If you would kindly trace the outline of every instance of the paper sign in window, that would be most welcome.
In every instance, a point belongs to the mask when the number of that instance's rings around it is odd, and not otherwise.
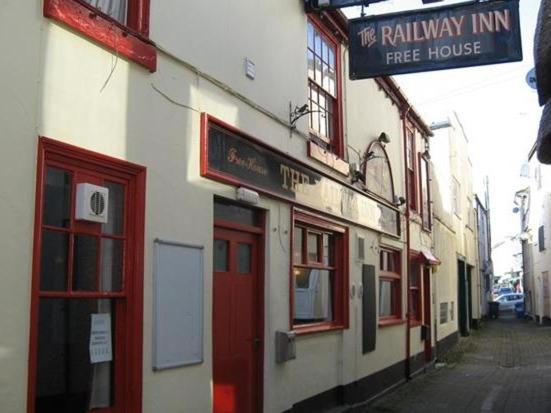
[[[91,314],[91,328],[89,349],[90,353],[90,363],[97,363],[111,361],[112,359],[112,349],[111,326],[111,318],[110,314]]]

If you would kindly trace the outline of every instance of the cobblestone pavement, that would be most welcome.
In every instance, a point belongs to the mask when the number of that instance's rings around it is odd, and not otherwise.
[[[461,339],[456,349],[446,357],[446,364],[414,379],[366,407],[365,413],[388,412],[511,412],[522,413],[551,412],[551,326],[539,326],[532,321],[516,319],[512,316],[505,315],[496,320],[485,321],[481,329],[472,332],[472,336]]]

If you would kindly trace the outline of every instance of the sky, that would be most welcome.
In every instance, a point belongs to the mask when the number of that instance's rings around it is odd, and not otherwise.
[[[514,193],[527,184],[520,177],[520,169],[536,139],[542,109],[538,106],[536,91],[530,88],[526,82],[526,74],[534,67],[533,50],[533,40],[540,0],[520,0],[520,19],[524,61],[504,64],[393,76],[427,124],[445,119],[448,113],[455,110],[463,125],[470,144],[470,155],[474,168],[475,191],[483,198],[482,179],[487,175],[490,183],[490,203],[492,226],[492,242],[495,246],[508,236],[519,234],[519,216],[512,212]],[[515,261],[514,255],[521,246],[517,241],[504,243],[493,251],[494,269],[496,276],[510,270]],[[381,3],[373,4],[364,10],[368,16],[430,7],[423,6],[421,0],[388,0]],[[360,9],[355,7],[344,10],[348,17],[359,17]],[[464,2],[464,0],[448,0],[431,5],[432,7]]]

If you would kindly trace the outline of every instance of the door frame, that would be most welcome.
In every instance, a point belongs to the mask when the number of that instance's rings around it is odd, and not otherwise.
[[[128,181],[126,205],[130,203],[134,206],[133,213],[126,218],[129,226],[134,231],[128,236],[134,240],[127,245],[133,254],[128,271],[133,274],[132,281],[129,285],[125,323],[121,326],[126,337],[126,351],[123,387],[117,391],[122,400],[122,411],[141,413],[142,409],[143,339],[143,289],[146,168],[142,166],[75,146],[49,138],[39,136],[38,141],[33,242],[31,293],[30,302],[29,344],[27,390],[27,413],[34,413],[35,407],[38,347],[39,297],[40,278],[43,199],[46,168],[48,164],[60,164],[105,175],[122,178]]]
[[[424,345],[425,361],[429,363],[432,359],[432,308],[431,267],[423,264],[422,279],[423,277],[423,317],[425,328],[427,328],[427,333],[425,339]]]
[[[256,327],[260,338],[260,345],[256,357],[256,365],[255,374],[258,385],[254,395],[257,412],[263,412],[264,394],[264,363],[265,341],[265,243],[266,241],[265,236],[266,214],[264,210],[248,206],[247,204],[241,206],[252,209],[259,215],[259,226],[251,226],[215,218],[213,224],[213,240],[214,238],[214,228],[218,228],[253,234],[258,237],[258,279],[256,295],[255,295],[258,318]],[[214,309],[214,300],[212,305]]]

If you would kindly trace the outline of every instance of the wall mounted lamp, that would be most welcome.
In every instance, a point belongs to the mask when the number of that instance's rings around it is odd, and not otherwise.
[[[390,143],[391,140],[389,136],[385,132],[381,132],[381,133],[377,139],[381,144],[386,144]]]
[[[394,196],[394,204],[398,207],[406,203],[406,199],[402,196]]]

